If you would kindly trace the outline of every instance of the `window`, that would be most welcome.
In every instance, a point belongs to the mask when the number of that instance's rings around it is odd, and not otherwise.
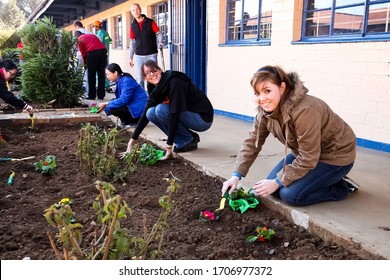
[[[117,49],[123,49],[123,31],[122,20],[122,16],[118,16],[114,17],[114,48]]]
[[[251,44],[261,42],[270,42],[272,27],[272,6],[273,0],[227,0],[226,10],[227,8],[226,21],[227,22],[226,29],[226,43],[237,43],[242,44],[249,43]]]
[[[168,43],[168,4],[167,2],[163,2],[156,5],[151,6],[151,16],[158,26],[162,34],[164,43],[164,47],[166,47]]]
[[[305,0],[303,19],[302,40],[324,40],[328,39],[332,40],[343,39],[376,39],[380,38],[385,39],[390,39],[390,0],[385,1],[376,0]]]

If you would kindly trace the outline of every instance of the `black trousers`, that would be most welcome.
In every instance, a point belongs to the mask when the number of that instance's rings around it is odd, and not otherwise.
[[[135,118],[133,118],[129,111],[127,106],[122,106],[124,107],[115,108],[111,108],[110,111],[113,115],[119,118],[120,118],[121,121],[126,124],[137,124],[140,118],[141,117]]]
[[[105,95],[105,68],[107,65],[107,49],[100,49],[92,51],[87,54],[86,62],[88,70],[88,88],[89,86],[88,98],[92,99],[96,99],[96,75],[97,73],[98,80],[97,97],[100,99],[104,99]]]

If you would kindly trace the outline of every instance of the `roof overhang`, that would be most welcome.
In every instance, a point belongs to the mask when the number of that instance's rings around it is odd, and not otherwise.
[[[72,24],[74,20],[78,20],[86,18],[113,7],[118,4],[125,2],[127,0],[101,0],[97,1],[83,0],[44,0],[35,11],[33,11],[27,20],[28,23],[33,22],[39,18],[48,17],[52,18],[55,25],[60,28]]]

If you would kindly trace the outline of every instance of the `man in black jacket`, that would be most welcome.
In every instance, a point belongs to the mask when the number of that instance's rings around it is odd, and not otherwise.
[[[30,113],[34,112],[33,111],[33,107],[29,105],[20,99],[19,99],[11,92],[8,89],[6,82],[15,77],[17,73],[17,67],[15,63],[11,60],[0,60],[0,98],[4,100],[7,103],[13,106],[24,110]]]
[[[144,80],[141,74],[141,64],[146,60],[153,60],[157,62],[157,55],[158,51],[157,47],[161,49],[163,45],[162,35],[159,28],[154,20],[147,17],[143,14],[141,14],[141,9],[139,4],[135,3],[131,5],[130,11],[135,20],[131,23],[130,32],[130,66],[134,67],[135,65],[136,79],[143,89],[145,89]],[[133,59],[135,54],[135,60]]]

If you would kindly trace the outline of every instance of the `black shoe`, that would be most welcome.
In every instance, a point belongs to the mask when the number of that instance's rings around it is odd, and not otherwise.
[[[95,98],[87,97],[84,99],[89,100],[95,100]]]
[[[121,129],[130,128],[134,128],[138,125],[135,123],[131,123],[129,124],[124,122],[120,122],[118,125],[118,127]]]
[[[343,178],[344,182],[346,182],[348,186],[348,190],[349,194],[353,193],[354,192],[358,191],[358,190],[360,187],[357,183],[350,178],[346,176]]]
[[[194,132],[192,132],[192,135],[194,139],[193,138],[193,142],[199,143],[200,142],[200,138],[199,134],[198,134]]]
[[[174,147],[173,152],[178,153],[182,153],[192,151],[197,149],[197,142],[195,142],[194,140],[180,148]]]

